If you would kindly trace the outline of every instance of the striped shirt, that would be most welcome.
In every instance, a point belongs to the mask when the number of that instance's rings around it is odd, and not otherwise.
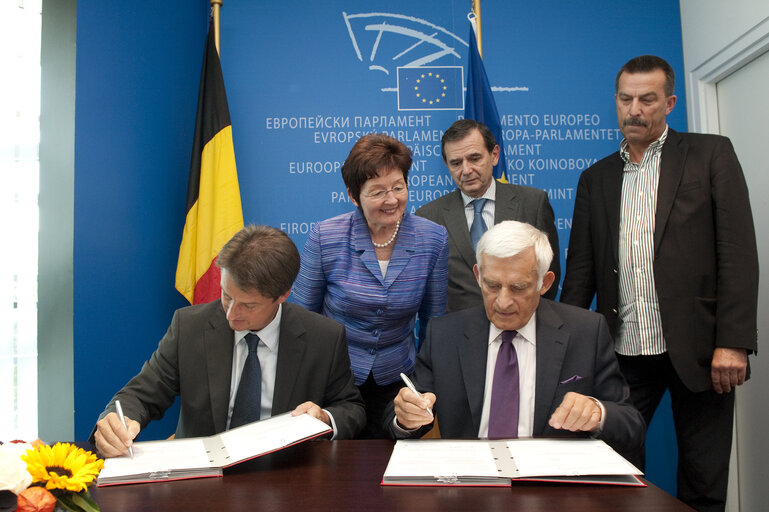
[[[662,135],[645,150],[640,163],[635,163],[630,159],[627,141],[622,140],[620,153],[625,163],[623,171],[619,241],[619,324],[615,350],[621,355],[653,355],[665,352],[666,348],[662,327],[659,304],[654,278],[654,240],[655,218],[662,148],[668,133],[667,126]]]
[[[448,236],[445,228],[423,218],[406,213],[401,223],[386,273],[382,273],[365,219],[359,209],[315,224],[311,230],[302,254],[300,271],[293,288],[293,302],[338,321],[345,326],[349,353],[356,384],[361,385],[371,373],[378,386],[400,381],[399,372],[410,374],[415,364],[414,324],[418,315],[420,322],[420,335],[424,334],[429,318],[445,314],[448,270]]]

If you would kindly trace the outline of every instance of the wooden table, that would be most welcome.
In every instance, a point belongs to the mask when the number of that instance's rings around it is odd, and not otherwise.
[[[352,441],[311,441],[226,469],[223,478],[210,478],[158,483],[91,488],[90,492],[104,512],[123,511],[238,511],[243,510],[304,512],[309,511],[451,511],[498,510],[527,512],[620,511],[627,512],[690,511],[689,507],[652,484],[645,488],[603,486],[517,483],[510,488],[472,487],[382,487],[380,482],[394,444],[386,440],[356,440]]]

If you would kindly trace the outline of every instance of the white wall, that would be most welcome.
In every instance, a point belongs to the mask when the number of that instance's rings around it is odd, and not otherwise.
[[[73,298],[74,167],[76,20],[77,0],[43,0],[41,55],[40,180],[39,205],[38,336],[38,436],[47,442],[74,440],[74,408]]]
[[[679,84],[685,78],[687,98],[687,110],[689,130],[697,132],[718,133],[717,103],[715,84],[736,69],[734,62],[746,62],[764,52],[769,46],[769,2],[765,0],[680,0],[685,77],[679,77]]]
[[[680,0],[681,17],[685,66],[687,70],[697,67],[764,20],[769,16],[769,3],[765,0]]]

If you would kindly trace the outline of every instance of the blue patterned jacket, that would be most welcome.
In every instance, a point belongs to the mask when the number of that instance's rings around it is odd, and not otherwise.
[[[414,324],[418,314],[420,325],[420,339],[430,318],[444,314],[446,306],[448,271],[448,236],[445,228],[426,219],[408,214],[403,218],[386,274],[383,279],[366,221],[359,209],[321,222],[312,228],[302,254],[300,272],[293,288],[293,302],[338,321],[346,327],[348,347],[356,384],[361,385],[372,372],[377,384],[384,385],[398,381],[400,371],[409,374],[414,367],[415,355]]]

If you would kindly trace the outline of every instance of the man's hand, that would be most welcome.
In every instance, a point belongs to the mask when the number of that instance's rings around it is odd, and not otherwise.
[[[112,412],[97,422],[97,429],[94,435],[95,445],[98,451],[105,457],[115,457],[128,454],[128,447],[133,444],[133,439],[137,436],[140,431],[140,424],[136,421],[129,418],[125,417],[127,428],[123,425],[116,412]]]
[[[745,349],[723,348],[717,348],[714,350],[711,367],[711,377],[713,388],[718,394],[729,393],[735,387],[744,383],[747,371],[747,352]]]
[[[549,425],[554,428],[568,430],[573,432],[582,431],[592,431],[600,424],[601,418],[601,409],[597,403],[590,397],[573,392],[568,392],[559,406],[548,421]]]
[[[327,413],[317,405],[311,401],[307,401],[297,406],[292,412],[292,416],[297,416],[306,413],[313,417],[322,421],[331,427],[331,421]]]
[[[432,393],[425,393],[420,396],[416,394],[407,387],[403,387],[394,400],[394,408],[397,422],[404,430],[413,430],[433,422],[435,417],[426,409],[431,410],[436,400],[436,396]]]

